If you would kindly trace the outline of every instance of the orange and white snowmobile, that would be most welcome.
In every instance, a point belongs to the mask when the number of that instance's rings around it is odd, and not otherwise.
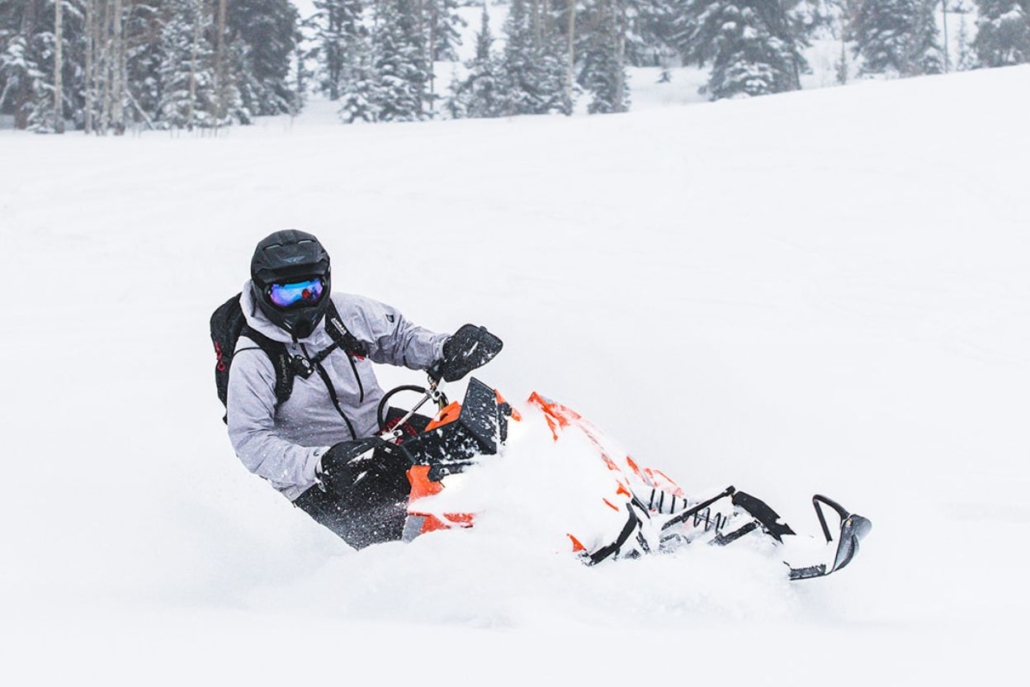
[[[760,540],[780,554],[793,580],[825,576],[846,567],[858,552],[859,542],[871,531],[870,521],[822,495],[812,498],[824,542],[798,535],[764,501],[731,486],[711,495],[691,496],[664,472],[638,464],[591,423],[570,408],[534,392],[525,404],[534,417],[526,418],[504,400],[499,392],[475,378],[470,378],[463,402],[449,403],[439,387],[440,380],[431,374],[428,387],[400,386],[385,395],[378,409],[383,438],[402,448],[412,463],[407,475],[412,486],[403,538],[408,541],[435,530],[473,527],[476,514],[441,512],[423,507],[425,497],[442,493],[449,477],[505,451],[511,422],[545,421],[554,442],[569,441],[570,433],[589,442],[607,473],[609,486],[596,500],[598,528],[590,532],[567,532],[571,551],[590,566],[602,561],[682,550],[685,546],[725,546],[740,541]],[[408,412],[387,409],[390,399],[402,391],[421,393],[423,398]],[[498,339],[483,358],[471,367],[481,367],[501,349]],[[416,412],[431,400],[439,410],[432,419]],[[827,521],[826,512],[831,511],[837,520]]]

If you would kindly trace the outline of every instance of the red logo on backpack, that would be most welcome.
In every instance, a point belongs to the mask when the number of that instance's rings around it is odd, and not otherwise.
[[[214,342],[214,347],[216,355],[217,362],[216,366],[216,370],[223,373],[226,369],[226,365],[223,357],[221,347],[218,341]]]

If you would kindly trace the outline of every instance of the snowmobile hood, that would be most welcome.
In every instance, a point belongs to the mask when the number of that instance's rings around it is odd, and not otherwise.
[[[294,342],[292,335],[269,320],[254,301],[251,280],[247,280],[242,289],[240,304],[248,326],[259,333],[274,341],[290,344]],[[297,339],[297,343],[307,344],[318,350],[333,343],[332,339],[325,330],[324,317],[309,337]]]

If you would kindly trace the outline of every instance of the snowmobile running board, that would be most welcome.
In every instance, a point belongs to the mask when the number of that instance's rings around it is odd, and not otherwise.
[[[865,517],[850,513],[838,503],[824,496],[816,494],[813,498],[813,506],[816,511],[826,542],[831,543],[833,539],[825,518],[822,505],[831,507],[841,518],[837,549],[833,564],[829,568],[824,564],[790,569],[790,580],[809,579],[829,575],[847,566],[858,552],[860,542],[871,530],[871,522]]]

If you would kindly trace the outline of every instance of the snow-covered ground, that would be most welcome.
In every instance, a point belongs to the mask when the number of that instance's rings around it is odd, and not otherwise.
[[[263,684],[317,680],[455,685],[673,681],[766,684],[986,684],[1020,670],[1030,528],[1030,224],[1025,171],[1030,154],[1030,68],[1012,68],[609,116],[342,127],[317,107],[296,121],[272,120],[213,139],[163,133],[103,139],[0,131],[0,258],[8,294],[2,322],[4,498],[0,500],[0,636],[4,683]],[[793,584],[748,551],[704,550],[586,569],[533,531],[548,512],[562,513],[569,477],[559,453],[548,471],[547,444],[524,443],[482,473],[487,496],[500,505],[481,527],[353,552],[244,470],[231,452],[214,392],[207,316],[244,281],[255,241],[284,226],[319,234],[334,256],[335,286],[399,305],[411,319],[441,331],[480,322],[505,338],[505,352],[478,375],[518,403],[536,389],[583,412],[643,462],[663,469],[692,491],[734,484],[764,498],[801,531],[817,533],[808,497],[823,492],[873,519],[874,529],[854,566],[829,579]],[[421,381],[417,375],[384,368],[383,385]],[[528,481],[519,462],[541,469]]]

